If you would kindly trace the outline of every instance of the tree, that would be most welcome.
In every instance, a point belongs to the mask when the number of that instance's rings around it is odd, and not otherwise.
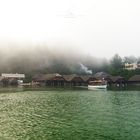
[[[111,65],[113,69],[118,69],[122,68],[122,58],[117,54],[115,54],[111,61]]]

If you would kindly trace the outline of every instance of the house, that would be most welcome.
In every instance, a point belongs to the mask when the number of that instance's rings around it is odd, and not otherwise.
[[[133,63],[125,63],[124,65],[124,69],[131,70],[133,70],[140,69],[140,62],[137,62]]]
[[[23,82],[24,77],[25,79],[25,74],[21,74],[15,73],[16,74],[10,73],[3,73],[0,75],[4,78],[3,79],[2,81],[4,85],[16,85],[24,83]]]
[[[131,85],[139,85],[140,87],[140,75],[135,75],[131,77],[130,77],[128,81],[128,84]]]
[[[24,79],[25,78],[25,74],[21,74],[15,73],[16,74],[10,73],[2,73],[1,76],[5,78],[11,78]]]
[[[125,63],[124,65],[124,69],[130,70],[134,70],[138,68],[137,63]]]

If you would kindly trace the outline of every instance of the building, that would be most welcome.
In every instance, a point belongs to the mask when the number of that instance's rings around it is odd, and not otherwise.
[[[106,79],[108,83],[109,87],[110,86],[122,87],[126,86],[127,82],[124,77],[118,76],[111,76],[110,78]]]
[[[93,81],[98,79],[93,76],[83,75],[85,76],[80,76],[83,80],[84,81],[84,85],[88,85],[90,81]]]
[[[125,63],[124,68],[125,69],[130,70],[134,70],[138,68],[137,63]]]
[[[131,85],[136,85],[140,86],[140,75],[135,75],[131,77],[130,77],[128,81],[128,84]]]
[[[75,74],[71,74],[73,75],[63,75],[63,77],[65,80],[65,85],[76,86],[80,86],[84,85],[85,82],[84,81],[81,77]]]
[[[140,63],[138,62],[136,63],[125,63],[124,65],[124,69],[131,70],[133,70],[140,69]]]
[[[2,73],[1,76],[5,78],[11,78],[24,79],[25,78],[25,74],[21,74],[15,73],[17,74],[9,73]]]
[[[2,72],[1,77],[3,77],[3,81],[2,79],[3,83],[3,85],[16,85],[24,83],[23,82],[24,77],[25,79],[25,74],[21,74],[15,73],[16,74],[10,73],[3,73]]]
[[[125,78],[124,78],[120,76],[112,76],[108,74],[103,72],[101,72],[97,73],[95,76],[89,75],[84,75],[80,76],[76,74],[67,75],[53,74],[40,74],[33,76],[33,83],[37,83],[38,85],[45,86],[86,86],[88,85],[90,81],[98,80],[102,80],[102,79],[106,80],[109,86],[120,86],[118,87],[122,86],[122,87],[126,85],[127,82],[126,82]]]
[[[43,74],[38,76],[38,78],[36,75],[36,79],[34,76],[33,82],[38,82],[41,84],[39,85],[50,86],[63,86],[65,81],[65,80],[62,76],[62,75],[55,73],[57,74]]]
[[[105,72],[97,72],[94,76],[95,78],[100,79],[107,79],[105,78],[111,77],[111,75]]]

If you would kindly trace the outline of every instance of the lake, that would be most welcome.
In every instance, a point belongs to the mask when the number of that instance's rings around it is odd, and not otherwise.
[[[0,140],[140,140],[140,91],[129,90],[121,91],[92,91],[85,89],[76,88],[72,89],[49,88],[43,89],[37,89],[11,88],[2,88],[0,91]]]

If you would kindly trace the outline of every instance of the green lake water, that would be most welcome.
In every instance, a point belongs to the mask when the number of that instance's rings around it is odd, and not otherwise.
[[[135,90],[127,91],[90,91],[86,89],[38,89],[34,90],[18,88],[7,88],[5,89],[0,89],[0,140],[140,140],[140,91],[133,91]]]

